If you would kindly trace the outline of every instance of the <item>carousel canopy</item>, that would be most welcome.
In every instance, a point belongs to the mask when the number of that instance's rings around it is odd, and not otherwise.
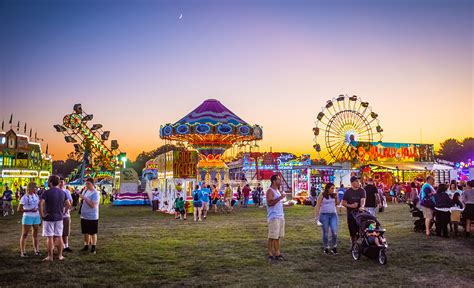
[[[208,99],[199,106],[176,123],[174,124],[190,124],[211,123],[209,124],[225,123],[237,126],[242,125],[248,125],[246,122],[232,112],[221,103],[217,100],[213,99]]]
[[[209,153],[204,154],[221,154],[225,150],[237,142],[258,140],[262,140],[262,131],[261,127],[257,125],[251,126],[227,108],[217,100],[210,99],[205,101],[199,106],[176,123],[172,124],[167,124],[160,127],[160,137],[166,140],[181,141],[186,142],[202,152],[205,148]]]

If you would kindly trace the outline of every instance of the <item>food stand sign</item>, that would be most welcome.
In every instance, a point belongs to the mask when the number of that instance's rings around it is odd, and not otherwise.
[[[432,144],[397,143],[377,142],[357,142],[353,148],[352,154],[354,159],[356,159],[363,163],[372,161],[385,162],[434,162],[434,150]]]
[[[173,158],[173,174],[174,178],[196,178],[197,172],[196,166],[198,161],[198,157],[196,151],[174,151]]]

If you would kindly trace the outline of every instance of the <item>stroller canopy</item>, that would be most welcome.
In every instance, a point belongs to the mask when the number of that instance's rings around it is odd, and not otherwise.
[[[357,225],[362,228],[367,228],[368,224],[371,223],[375,223],[377,228],[380,228],[381,224],[380,223],[375,216],[371,215],[370,213],[366,212],[352,211],[354,212],[352,212],[355,219]]]

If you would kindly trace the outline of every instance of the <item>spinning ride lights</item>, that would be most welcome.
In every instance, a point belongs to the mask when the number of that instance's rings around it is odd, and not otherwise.
[[[118,149],[118,145],[116,140],[112,140],[110,149],[105,143],[108,139],[111,131],[102,131],[102,124],[89,124],[88,122],[93,120],[93,115],[85,113],[82,108],[81,104],[75,104],[73,109],[74,113],[64,116],[62,125],[59,124],[53,125],[57,132],[63,134],[64,138],[67,143],[75,143],[74,148],[76,153],[83,153],[87,158],[89,153],[90,153],[93,158],[93,167],[101,167],[103,170],[112,171],[121,164],[123,157],[118,157],[120,152]]]
[[[218,101],[213,99],[210,99],[205,101],[197,108],[177,122],[173,124],[165,124],[160,127],[160,138],[165,140],[176,141],[179,143],[185,143],[195,149],[199,152],[200,160],[198,164],[198,169],[211,170],[228,169],[222,159],[223,153],[234,145],[241,147],[253,141],[257,141],[262,139],[263,133],[262,128],[258,125],[251,126],[228,109]]]

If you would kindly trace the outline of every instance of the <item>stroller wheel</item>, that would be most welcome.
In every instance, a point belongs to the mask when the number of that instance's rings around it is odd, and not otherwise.
[[[355,243],[352,247],[352,258],[355,260],[359,260],[361,256],[361,253],[359,244]]]
[[[385,249],[381,249],[379,252],[378,260],[379,264],[384,265],[387,263],[387,257],[385,251]]]

